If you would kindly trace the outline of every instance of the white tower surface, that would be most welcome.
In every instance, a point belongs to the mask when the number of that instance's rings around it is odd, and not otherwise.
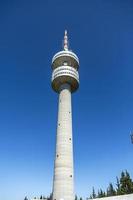
[[[72,128],[72,118],[71,97],[71,93],[76,91],[78,89],[79,85],[79,76],[78,72],[79,64],[79,60],[75,53],[74,53],[68,49],[68,42],[67,31],[65,31],[63,46],[64,49],[56,54],[55,55],[52,60],[52,86],[53,90],[59,93],[58,116],[57,128],[56,151],[54,168],[53,191],[52,190],[53,200],[74,200],[75,196],[74,191],[74,181],[73,158],[73,151]]]

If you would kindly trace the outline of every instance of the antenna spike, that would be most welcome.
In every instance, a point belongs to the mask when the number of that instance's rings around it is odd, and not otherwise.
[[[63,46],[64,50],[68,50],[68,41],[67,30],[65,30],[64,37]]]

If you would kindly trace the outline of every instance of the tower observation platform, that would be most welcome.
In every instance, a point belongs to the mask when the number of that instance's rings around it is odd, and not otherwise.
[[[52,67],[53,71],[52,76],[52,88],[57,92],[61,91],[60,90],[60,86],[65,83],[69,84],[71,87],[71,91],[73,92],[78,89],[79,85],[79,76],[78,72],[79,64],[79,60],[75,53],[74,53],[68,49],[68,42],[67,31],[65,31],[64,42],[64,49],[61,51],[55,54],[52,60]]]

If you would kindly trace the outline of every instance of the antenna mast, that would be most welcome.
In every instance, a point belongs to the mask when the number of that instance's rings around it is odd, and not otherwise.
[[[64,39],[63,44],[63,48],[66,52],[68,49],[68,39],[67,30],[65,30]]]

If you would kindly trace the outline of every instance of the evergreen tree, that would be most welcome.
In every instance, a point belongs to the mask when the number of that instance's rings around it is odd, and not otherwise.
[[[126,171],[125,173],[122,171],[120,179],[120,193],[121,195],[126,194],[128,194],[133,193],[133,182],[128,172]]]
[[[27,195],[24,199],[24,200],[28,200]]]
[[[120,180],[120,195],[126,194],[125,187],[125,174],[122,170]]]
[[[100,198],[100,191],[98,189],[98,193],[97,198]]]
[[[101,198],[106,196],[105,192],[101,189],[99,190],[98,191],[98,196],[96,197]]]
[[[114,188],[112,183],[110,183],[107,189],[107,196],[115,196],[116,194],[116,192]]]
[[[40,199],[44,199],[43,198],[41,194]]]
[[[50,195],[49,200],[52,200],[52,193],[50,193]]]
[[[92,193],[89,198],[90,199],[95,199],[97,196],[95,192],[94,186],[92,189]]]
[[[52,193],[50,193],[50,194],[47,198],[45,197],[42,199],[52,200]]]
[[[121,194],[120,187],[120,181],[118,177],[116,177],[116,187],[117,185],[116,190],[116,194],[119,195]]]
[[[94,188],[93,186],[93,190],[91,196],[90,194],[90,199],[100,198],[102,197],[111,196],[120,195],[129,194],[133,193],[133,181],[130,176],[130,175],[127,170],[125,172],[123,171],[122,170],[121,175],[120,180],[117,176],[116,179],[116,189],[114,188],[112,183],[110,183],[107,189],[107,195],[102,189],[98,190],[98,195],[96,195]]]
[[[76,194],[75,196],[75,200],[78,200],[78,198]]]
[[[104,190],[103,197],[106,197],[106,194]]]
[[[133,182],[128,172],[127,173],[127,169],[125,173],[126,177],[126,193],[129,194],[133,193]]]
[[[95,199],[96,197],[96,195],[94,187],[93,186],[92,193],[92,198]]]
[[[82,197],[80,197],[80,200],[82,200]]]

